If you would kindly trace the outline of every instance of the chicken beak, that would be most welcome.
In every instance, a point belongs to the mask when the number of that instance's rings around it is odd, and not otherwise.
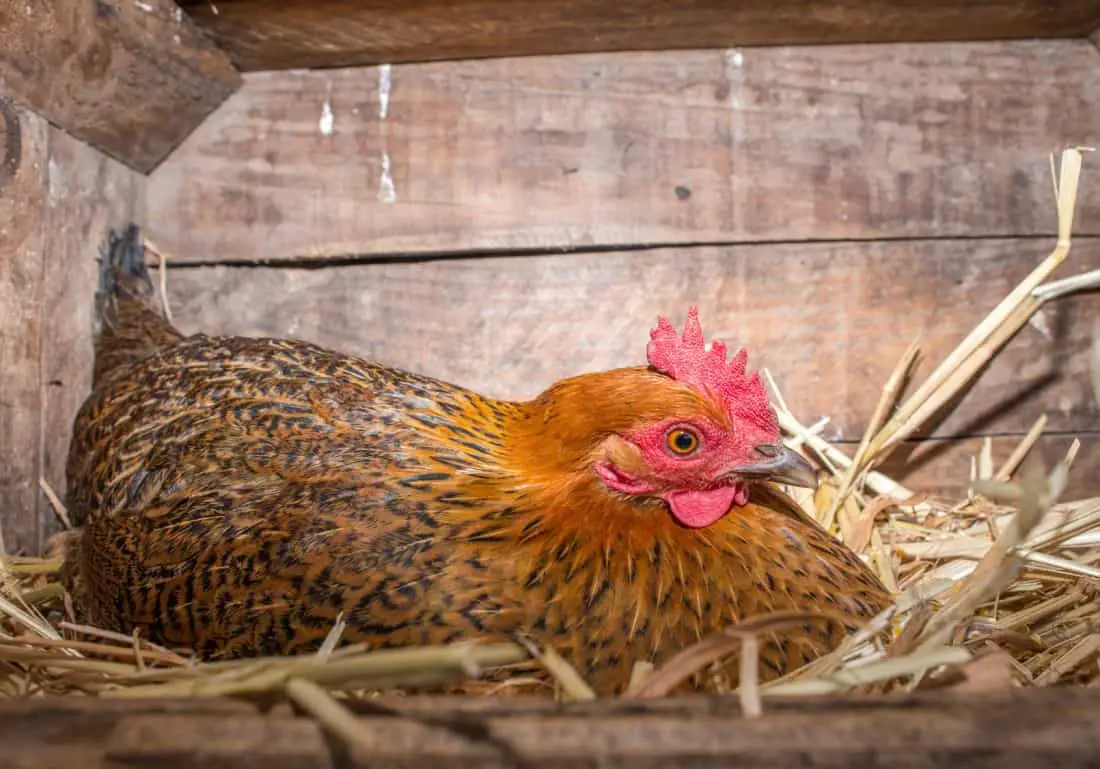
[[[768,459],[757,463],[740,465],[729,471],[729,476],[750,480],[763,480],[809,488],[817,488],[817,478],[813,467],[797,452],[780,443],[757,446],[757,451]]]

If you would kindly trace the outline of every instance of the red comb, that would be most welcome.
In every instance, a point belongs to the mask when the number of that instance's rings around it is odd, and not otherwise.
[[[771,407],[765,387],[757,373],[747,374],[746,370],[748,354],[742,347],[727,364],[726,357],[727,348],[723,342],[714,339],[708,352],[696,307],[691,306],[682,335],[678,336],[675,328],[663,315],[658,318],[657,327],[651,330],[651,340],[647,346],[648,363],[658,371],[718,400],[732,418],[747,421],[762,429],[774,432],[778,430],[775,412]]]

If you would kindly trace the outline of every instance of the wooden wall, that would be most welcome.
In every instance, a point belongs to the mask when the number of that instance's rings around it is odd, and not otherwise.
[[[64,470],[71,419],[88,389],[92,364],[91,311],[97,276],[97,246],[107,228],[130,219],[143,221],[145,178],[70,137],[29,112],[18,110],[0,98],[0,531],[2,550],[11,553],[39,553],[44,537],[58,528],[57,516],[38,486],[41,478],[60,494],[64,494]]]
[[[43,478],[61,493],[70,419],[87,390],[96,248],[108,225],[134,218],[170,260],[169,291],[175,318],[184,330],[298,336],[509,397],[528,397],[564,375],[643,361],[647,333],[659,312],[681,321],[689,304],[699,304],[707,332],[750,348],[752,364],[768,366],[804,422],[829,414],[828,438],[857,441],[882,383],[914,335],[923,336],[927,372],[1052,246],[1054,226],[1048,154],[1068,143],[1100,144],[1100,54],[1086,39],[697,50],[445,62],[313,71],[256,72],[146,180],[33,116],[6,107],[0,166],[0,524],[7,552],[36,552],[57,521],[37,483]],[[953,413],[931,426],[890,469],[919,489],[960,492],[984,436],[1003,458],[1040,413],[1050,418],[1040,450],[1053,459],[1078,435],[1083,443],[1070,494],[1098,493],[1100,414],[1091,396],[1085,353],[1100,304],[1082,295],[1047,308],[1018,336]],[[1100,267],[1100,166],[1089,156],[1078,214],[1074,254],[1062,275]]]
[[[797,414],[808,423],[829,414],[828,438],[858,441],[881,385],[914,335],[922,334],[927,372],[1052,247],[1055,222],[1048,155],[1064,144],[1097,142],[1100,131],[1100,53],[1086,40],[764,48],[542,57],[247,74],[245,84],[152,175],[149,188],[150,237],[171,257],[170,292],[174,315],[186,330],[299,336],[508,397],[529,397],[562,375],[643,361],[648,331],[659,312],[679,320],[697,302],[707,332],[749,347],[753,364],[769,366]],[[1041,449],[1049,458],[1062,454],[1075,434],[1084,442],[1071,493],[1096,494],[1100,417],[1090,392],[1085,351],[1100,304],[1084,295],[1046,309],[1024,329],[953,414],[927,430],[913,466],[891,468],[922,489],[961,491],[982,436],[994,437],[995,456],[1003,459],[1041,412],[1050,419]],[[1100,267],[1100,167],[1089,157],[1079,206],[1075,254],[1061,275]]]

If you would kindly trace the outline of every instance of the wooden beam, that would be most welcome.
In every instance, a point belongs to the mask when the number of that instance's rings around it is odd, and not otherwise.
[[[750,366],[769,368],[796,414],[807,423],[829,414],[828,438],[858,441],[883,386],[907,346],[920,333],[925,362],[917,372],[922,379],[1048,252],[1048,243],[1012,239],[750,245],[581,254],[354,264],[316,269],[281,267],[191,267],[168,271],[168,284],[174,318],[184,331],[298,337],[468,386],[495,397],[530,398],[558,379],[583,372],[643,363],[648,332],[660,313],[681,322],[690,304],[697,304],[706,333],[750,350]],[[1043,411],[1050,431],[1100,430],[1100,417],[1089,386],[1088,357],[1091,329],[1100,312],[1095,297],[1078,295],[1048,307],[1010,343],[952,415],[927,434],[943,437],[1025,432]],[[1100,238],[1078,240],[1064,274],[1100,268]]]
[[[91,336],[92,305],[97,278],[98,244],[109,227],[132,220],[143,221],[144,178],[30,113],[0,101],[0,371],[4,371],[0,395],[0,533],[5,552],[39,555],[44,538],[60,528],[57,516],[38,486],[42,478],[60,495],[65,494],[64,470],[72,419],[89,386],[92,363]]]
[[[410,255],[616,247],[640,245],[856,239],[1055,235],[1048,154],[1064,144],[1092,142],[1100,119],[1100,56],[1083,40],[762,49],[736,54],[702,51],[517,59],[313,72],[257,73],[151,177],[149,235],[176,261],[262,260],[367,254]],[[1078,208],[1075,234],[1100,234],[1100,187],[1090,158]]]
[[[657,0],[530,0],[521,3],[510,0],[428,0],[412,4],[398,0],[364,3],[341,0],[182,0],[187,12],[246,70],[352,66],[375,63],[565,53],[771,45],[1068,37],[1084,37],[1100,23],[1100,12],[1091,0],[1068,0],[1056,3],[1033,0],[994,0],[978,4],[931,0],[919,4],[903,0],[818,0],[810,10],[801,0],[750,0],[734,3],[723,0],[690,0],[674,3]]]
[[[159,163],[240,84],[240,76],[223,52],[208,40],[172,0],[21,0],[0,13],[0,91],[72,134],[142,173],[148,173]]]
[[[1074,769],[1094,766],[1100,738],[1095,726],[1100,716],[1100,695],[1093,688],[1063,687],[1019,689],[984,695],[965,695],[950,690],[911,696],[807,698],[795,701],[766,700],[763,717],[743,719],[735,697],[674,697],[651,701],[604,700],[558,706],[546,699],[443,696],[376,700],[355,720],[360,744],[349,750],[334,736],[328,744],[320,726],[306,717],[227,709],[210,699],[211,712],[135,700],[122,707],[99,708],[103,700],[75,698],[82,706],[59,707],[57,698],[10,700],[0,704],[9,735],[5,740],[5,761],[38,769],[68,766],[66,759],[87,766],[175,769],[209,766],[294,769],[309,767],[522,767],[629,766],[650,769],[685,766],[852,767],[998,767],[1018,769],[1049,765]],[[393,711],[379,713],[380,703]]]

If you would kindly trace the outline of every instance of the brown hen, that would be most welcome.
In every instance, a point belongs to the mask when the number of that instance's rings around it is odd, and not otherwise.
[[[811,521],[768,481],[813,485],[812,468],[783,444],[760,379],[746,373],[744,352],[727,362],[725,347],[716,342],[707,350],[693,309],[681,337],[663,317],[649,339],[648,365],[587,374],[559,382],[528,403],[493,400],[461,387],[296,341],[180,334],[156,311],[138,230],[134,226],[107,239],[99,295],[94,389],[76,417],[68,468],[68,505],[83,532],[64,570],[89,622],[195,651],[208,659],[317,650],[341,612],[347,624],[342,640],[386,647],[525,635],[564,654],[601,694],[622,691],[637,660],[658,664],[702,637],[748,616],[783,610],[828,611],[846,621],[812,623],[771,637],[762,650],[763,677],[782,674],[828,650],[888,603],[889,594],[860,559]]]

